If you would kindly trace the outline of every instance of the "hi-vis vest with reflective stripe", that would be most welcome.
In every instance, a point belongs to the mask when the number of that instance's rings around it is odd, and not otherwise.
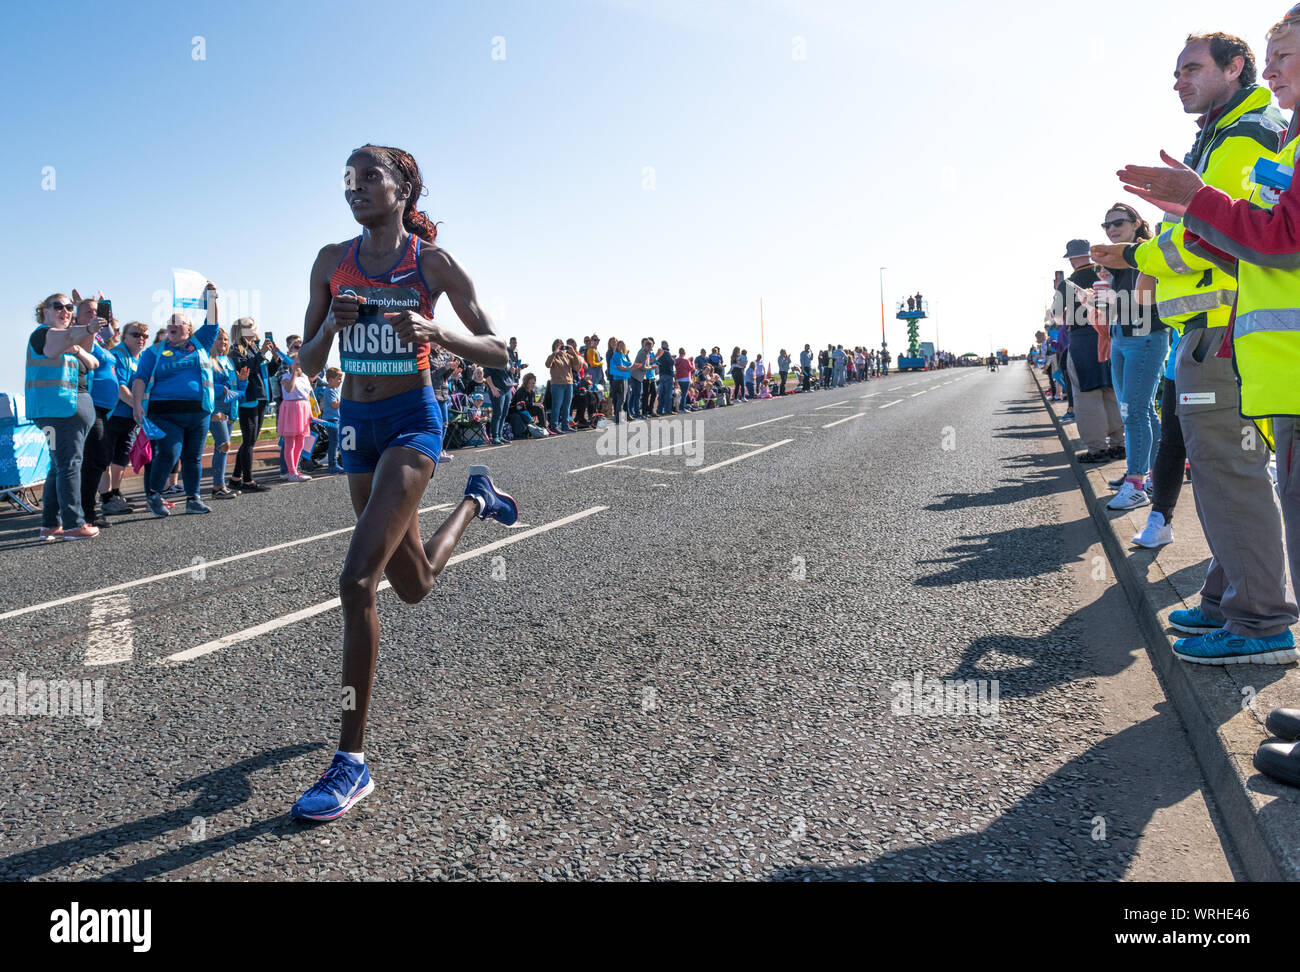
[[[1172,226],[1166,224],[1156,238],[1139,245],[1136,258],[1139,269],[1157,279],[1156,302],[1160,319],[1181,333],[1191,319],[1203,315],[1207,327],[1227,326],[1236,296],[1236,282],[1232,275],[1206,259],[1189,252],[1183,244],[1185,231],[1180,221]],[[1259,201],[1258,187],[1252,184],[1248,175],[1258,158],[1276,158],[1276,153],[1264,147],[1258,139],[1276,136],[1279,145],[1286,126],[1280,111],[1271,104],[1271,94],[1266,88],[1256,87],[1242,92],[1240,101],[1215,120],[1212,132],[1203,133],[1201,140],[1206,146],[1194,167],[1202,176],[1212,167],[1231,176],[1215,179],[1216,187],[1235,199],[1246,198]]]
[[[1238,291],[1237,314],[1233,330],[1234,359],[1240,388],[1242,416],[1249,418],[1300,415],[1300,269],[1275,269],[1241,261],[1238,266]],[[1294,167],[1298,140],[1292,140],[1277,158],[1279,164]],[[1258,205],[1270,209],[1276,204],[1277,194],[1261,193]]]
[[[27,418],[64,418],[73,415],[77,411],[79,367],[78,358],[73,354],[67,353],[51,359],[35,352],[28,339],[25,378],[25,409]]]

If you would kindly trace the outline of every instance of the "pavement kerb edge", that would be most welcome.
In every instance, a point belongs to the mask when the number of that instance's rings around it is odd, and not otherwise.
[[[1048,401],[1038,370],[1030,369],[1045,410],[1052,421],[1111,564],[1112,570],[1126,595],[1143,634],[1148,655],[1169,700],[1173,704],[1187,732],[1237,858],[1251,881],[1300,880],[1283,849],[1287,835],[1275,832],[1261,818],[1219,733],[1219,727],[1205,710],[1201,695],[1190,681],[1188,667],[1172,654],[1172,640],[1160,625],[1158,609],[1148,594],[1146,585],[1133,568],[1110,519],[1102,512],[1102,503],[1082,467],[1075,459],[1070,435]],[[1211,668],[1218,677],[1229,680],[1226,670]],[[1268,738],[1261,730],[1260,743]]]

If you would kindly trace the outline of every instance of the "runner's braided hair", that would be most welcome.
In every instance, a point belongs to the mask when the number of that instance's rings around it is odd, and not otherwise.
[[[436,240],[437,226],[425,212],[417,210],[416,205],[420,197],[427,194],[418,164],[411,154],[398,148],[367,143],[354,151],[354,155],[360,153],[369,154],[395,174],[399,181],[409,182],[413,190],[406,201],[403,216],[403,225],[410,232],[431,245]]]

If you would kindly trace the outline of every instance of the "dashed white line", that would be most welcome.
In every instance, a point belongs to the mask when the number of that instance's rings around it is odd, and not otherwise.
[[[91,606],[91,612],[84,663],[87,667],[131,662],[134,652],[134,638],[131,601],[126,595],[113,594],[95,598]]]
[[[823,429],[827,429],[864,416],[867,413],[857,413],[857,414],[831,422],[822,426]]]
[[[880,410],[881,409],[887,408],[900,403],[903,399],[892,401],[884,405],[879,406]]]
[[[737,431],[744,430],[772,423],[795,417],[794,414],[790,414],[756,423],[738,427]]]
[[[695,474],[703,474],[752,457],[790,443],[794,441],[790,439],[786,439],[778,442],[726,460],[718,463],[695,470]]]
[[[262,635],[329,611],[341,606],[341,599],[336,597],[320,603],[166,657],[160,664],[175,664],[195,659],[233,645],[249,641]],[[484,555],[493,551],[528,538],[569,524],[607,509],[607,506],[596,506],[543,525],[484,545],[451,557],[447,563],[447,567]],[[377,590],[385,590],[392,585],[385,579],[378,586]]]
[[[193,572],[195,568],[192,564],[186,567],[130,581],[13,610],[0,614],[0,620],[7,619],[143,585]],[[281,550],[351,532],[355,529],[355,525],[339,529],[206,562],[202,566],[206,569]],[[443,503],[417,510],[421,514],[450,508],[455,504]]]
[[[840,407],[852,407],[849,402],[836,402],[814,408],[813,411],[822,410],[827,408]]]
[[[920,395],[927,393],[929,389],[924,389],[921,391],[913,394],[908,397],[917,397]]]
[[[628,461],[634,459],[657,454],[673,448],[679,448],[695,442],[694,438],[674,442],[656,449],[621,457],[608,461],[568,470],[568,474],[576,473]]]

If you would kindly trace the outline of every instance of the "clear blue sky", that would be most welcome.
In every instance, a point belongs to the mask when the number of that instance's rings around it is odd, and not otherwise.
[[[1036,3],[907,5],[825,0],[531,0],[524,2],[235,3],[35,4],[8,9],[0,70],[5,86],[6,257],[0,264],[0,305],[14,352],[0,364],[0,390],[22,390],[21,343],[36,303],[51,291],[104,289],[121,319],[151,319],[154,291],[169,288],[171,266],[192,268],[256,300],[259,323],[281,336],[301,329],[310,266],[319,247],[357,234],[341,193],[340,174],[350,149],[369,140],[408,148],[422,165],[441,242],[466,266],[502,335],[516,335],[535,368],[552,337],[667,337],[673,345],[759,348],[759,299],[764,299],[767,353],[830,341],[879,346],[878,266],[884,265],[887,302],[922,289],[935,310],[921,336],[957,352],[1026,347],[1041,319],[1048,281],[1070,236],[1095,236],[1107,205],[1122,195],[1112,173],[1125,162],[1155,159],[1160,146],[1184,152],[1194,131],[1170,89],[1173,61],[1190,29],[1238,31],[1262,52],[1264,32],[1286,7],[1258,0],[1222,4]],[[889,320],[890,348],[904,345],[904,328]],[[42,190],[43,167],[54,166],[55,189]],[[203,37],[205,60],[192,59],[193,37]],[[504,38],[505,60],[493,59],[495,37]]]

